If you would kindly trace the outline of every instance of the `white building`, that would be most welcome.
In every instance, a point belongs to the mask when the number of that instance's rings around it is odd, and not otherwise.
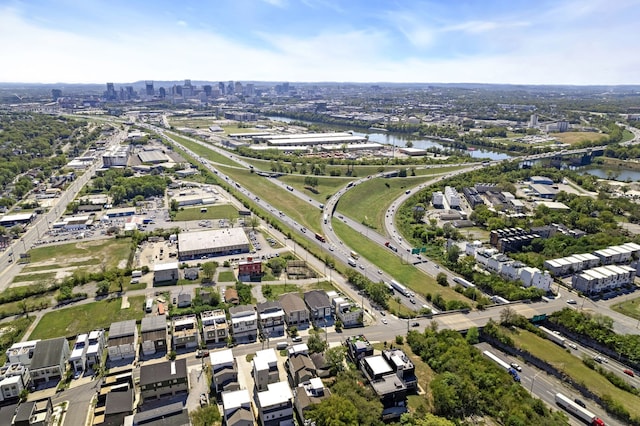
[[[544,272],[537,268],[529,267],[523,267],[520,272],[520,279],[525,287],[535,287],[545,291],[549,291],[553,282],[553,278],[548,271],[544,271]]]
[[[444,195],[450,208],[455,209],[460,207],[460,197],[456,189],[452,187],[448,186],[445,187]]]
[[[23,389],[28,388],[30,381],[30,376],[28,368],[19,363],[12,364],[6,364],[0,368],[0,402],[11,399],[18,398]]]
[[[36,345],[40,340],[36,340],[21,342],[14,343],[6,352],[7,363],[11,364],[15,363],[19,363],[29,368],[31,361]]]
[[[273,383],[268,385],[268,390],[257,393],[257,407],[261,424],[265,426],[294,426],[293,413],[293,395],[288,383],[285,381],[283,382]]]
[[[443,193],[439,191],[437,191],[432,194],[432,205],[438,207],[443,206],[444,200]]]
[[[258,320],[258,316],[253,306],[247,305],[242,305],[229,308],[231,326],[231,330],[233,337],[236,341],[246,340],[253,341],[257,340]]]
[[[86,365],[87,369],[92,369],[96,366],[100,366],[103,361],[103,355],[106,344],[106,338],[104,330],[94,330],[89,333],[88,340],[88,345],[86,353]]]
[[[256,389],[258,391],[263,391],[268,389],[268,385],[279,381],[279,374],[277,362],[278,361],[276,351],[272,348],[257,351],[252,361],[252,371]]]
[[[102,157],[103,161],[103,167],[107,168],[114,167],[126,167],[128,162],[129,154],[129,145],[123,146],[116,146],[109,148],[109,150],[104,153]]]
[[[70,356],[69,361],[71,367],[75,373],[80,373],[84,371],[86,363],[86,353],[88,346],[88,334],[81,334],[78,335]]]
[[[228,426],[252,426],[255,424],[251,402],[250,393],[245,389],[234,391],[222,393],[222,400],[224,424]]]

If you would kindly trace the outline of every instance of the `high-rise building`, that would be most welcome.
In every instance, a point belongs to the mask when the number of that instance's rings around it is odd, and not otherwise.
[[[166,97],[166,89],[164,87],[160,87],[159,90],[159,97],[163,99]]]
[[[58,98],[62,97],[62,93],[61,89],[53,89],[51,90],[52,96],[52,98],[54,102],[58,100]]]
[[[234,85],[233,81],[230,81],[227,86],[226,93],[227,95],[231,95],[234,94]]]
[[[243,87],[242,83],[236,81],[234,89],[234,94],[238,95],[242,95],[243,93]]]
[[[107,89],[105,93],[105,98],[108,100],[115,100],[117,99],[117,95],[115,90],[114,83],[106,83]]]
[[[538,125],[538,115],[536,114],[532,114],[530,117],[529,128],[536,128]]]
[[[219,82],[218,84],[218,88],[220,92],[221,95],[225,95],[225,84],[223,82]]]
[[[145,85],[146,93],[147,96],[153,96],[154,94],[154,88],[153,81],[146,81]]]
[[[248,96],[254,96],[255,94],[255,85],[250,83],[245,86],[244,94]]]
[[[212,86],[210,85],[204,85],[203,87],[205,95],[208,97],[211,96],[212,92]]]

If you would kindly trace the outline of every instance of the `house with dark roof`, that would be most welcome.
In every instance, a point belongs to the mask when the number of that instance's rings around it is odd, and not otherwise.
[[[212,381],[211,386],[217,396],[223,392],[239,390],[240,386],[238,380],[238,372],[237,363],[231,349],[225,349],[223,350],[210,352],[209,357],[212,370]]]
[[[137,412],[133,417],[132,423],[124,423],[127,424],[132,424],[138,426],[186,426],[191,424],[187,408],[183,404],[182,402],[173,403],[159,406],[159,407]]]
[[[60,381],[66,372],[66,364],[70,355],[70,351],[68,343],[66,339],[62,337],[60,338],[42,340],[36,343],[32,360],[29,368],[32,381],[36,386],[50,381]]]
[[[23,402],[17,407],[12,424],[16,426],[47,426],[50,424],[53,408],[51,398],[46,398],[40,400]]]
[[[133,414],[133,406],[134,394],[133,389],[126,389],[128,390],[113,392],[109,392],[106,397],[103,426],[120,426],[124,424],[124,418]]]
[[[297,293],[288,293],[280,296],[280,303],[285,314],[285,322],[289,327],[294,326],[298,328],[298,329],[307,328],[310,322],[308,309],[303,299]]]
[[[330,390],[325,387],[321,379],[316,377],[301,383],[295,388],[294,397],[294,405],[302,424],[306,424],[305,412],[311,405],[320,403],[323,399],[328,398],[331,394]]]
[[[285,319],[284,321],[285,313],[279,301],[268,301],[266,302],[257,304],[257,309],[259,320],[259,324],[261,332],[264,336],[274,337],[283,336],[285,329]]]
[[[312,378],[317,377],[316,367],[307,353],[297,353],[289,356],[289,357],[285,362],[285,367],[290,386],[294,389],[302,383],[312,379]]]
[[[148,356],[158,353],[167,353],[167,322],[164,315],[157,315],[155,316],[149,316],[142,318],[141,325],[141,345],[143,355]]]
[[[312,321],[319,325],[324,325],[325,322],[332,323],[332,308],[330,300],[325,291],[319,290],[314,290],[304,293],[304,300],[310,312],[310,316]]]
[[[183,358],[172,361],[150,364],[145,364],[140,367],[140,379],[139,383],[141,399],[145,401],[188,393],[189,387],[186,363],[186,359]]]
[[[133,359],[136,355],[138,336],[138,332],[135,320],[129,320],[113,323],[112,323],[109,330],[108,343],[108,356],[111,361]]]

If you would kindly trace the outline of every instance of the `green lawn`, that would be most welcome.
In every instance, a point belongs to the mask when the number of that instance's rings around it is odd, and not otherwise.
[[[131,238],[114,239],[79,241],[65,244],[35,248],[29,251],[31,258],[31,264],[34,265],[39,262],[46,262],[50,263],[56,267],[66,267],[70,265],[100,265],[104,263],[106,269],[115,268],[121,260],[128,259],[131,248]],[[80,262],[79,258],[86,258]]]
[[[364,182],[349,190],[341,197],[336,209],[345,214],[352,219],[369,226],[379,231],[384,230],[384,216],[387,209],[395,199],[403,193],[408,188],[412,187],[432,178],[430,177],[416,177],[412,178],[393,178],[389,179],[379,178],[371,179]]]
[[[206,206],[207,212],[201,212],[201,207],[180,209],[176,212],[174,221],[186,221],[207,220],[226,219],[239,217],[237,208],[230,204],[221,204],[223,205]]]
[[[248,188],[255,194],[262,195],[263,198],[268,200],[270,204],[290,217],[313,232],[321,232],[320,224],[321,216],[321,210],[313,207],[308,203],[292,194],[283,187],[274,183],[271,179],[261,177],[247,170],[243,170],[221,166],[220,170],[242,186]]]
[[[540,359],[544,360],[569,376],[577,382],[583,383],[588,389],[601,396],[607,394],[627,409],[633,417],[640,418],[640,397],[633,395],[618,388],[612,384],[603,376],[587,367],[582,361],[571,354],[565,349],[548,340],[538,336],[528,331],[519,329],[515,332],[503,328],[503,331],[509,335],[514,341],[517,347],[524,349]]]
[[[45,339],[57,337],[73,337],[79,334],[88,332],[95,329],[109,329],[111,323],[121,321],[134,319],[139,322],[144,315],[144,306],[145,296],[129,297],[130,308],[121,309],[121,298],[110,299],[62,309],[45,314],[29,337],[30,340],[37,339]]]
[[[615,304],[611,306],[613,310],[640,321],[640,297]]]
[[[300,293],[301,289],[296,285],[292,284],[282,285],[273,284],[271,285],[263,284],[262,287],[262,293],[269,301],[273,301],[278,300],[281,295],[283,294],[295,292]]]
[[[296,189],[303,192],[311,198],[322,203],[335,193],[341,188],[347,185],[349,182],[354,180],[353,178],[327,177],[317,176],[318,182],[318,186],[313,189],[317,192],[308,189],[304,182],[305,176],[295,175],[284,175],[278,179],[290,185]]]
[[[169,131],[168,135],[173,139],[197,154],[202,157],[214,162],[231,166],[238,166],[238,163],[232,160],[227,157],[197,143],[191,141],[183,137]]]
[[[343,223],[337,220],[332,221],[334,230],[339,237],[348,246],[372,263],[417,293],[424,295],[428,293],[433,295],[440,293],[445,300],[460,300],[469,303],[473,303],[468,298],[456,292],[452,288],[439,286],[433,277],[427,275],[410,264],[403,263],[401,259],[391,253],[389,249],[383,246],[373,243],[369,240]]]
[[[56,275],[56,272],[47,272],[43,273],[33,273],[16,275],[12,282],[17,283],[31,281],[35,282],[40,281],[49,281],[54,279]]]
[[[231,271],[220,271],[218,275],[218,282],[235,282],[236,278],[233,272]]]

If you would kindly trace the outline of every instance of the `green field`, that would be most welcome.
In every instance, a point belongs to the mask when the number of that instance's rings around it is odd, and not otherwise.
[[[105,268],[109,269],[117,267],[120,261],[128,259],[131,249],[131,238],[123,238],[119,239],[91,240],[74,242],[66,244],[56,245],[36,248],[29,251],[31,264],[41,267],[35,263],[44,262],[50,264],[54,268],[82,265],[94,265],[99,266],[104,264]]]
[[[56,272],[47,272],[43,273],[33,273],[16,275],[13,280],[12,283],[28,282],[49,281],[54,279],[56,275]]]
[[[297,175],[284,175],[278,179],[300,191],[319,202],[324,203],[328,198],[334,194],[341,188],[347,185],[350,181],[354,180],[351,178],[327,177],[317,176],[318,182],[318,186],[314,188],[315,192],[307,188],[309,188],[304,182],[305,176]]]
[[[57,337],[73,337],[79,334],[88,332],[95,329],[109,329],[111,323],[121,321],[134,319],[139,322],[144,315],[144,296],[129,297],[130,308],[121,309],[121,298],[109,299],[82,305],[74,306],[45,314],[42,318],[29,337],[29,339],[45,339]]]
[[[349,247],[350,247],[370,262],[408,287],[415,292],[425,296],[428,292],[432,295],[440,293],[445,300],[460,300],[471,304],[471,300],[456,292],[450,287],[445,287],[438,285],[434,278],[427,275],[410,264],[403,263],[402,259],[391,253],[389,249],[383,246],[373,243],[360,234],[338,220],[332,220],[334,230],[340,239]]]
[[[430,177],[415,177],[413,178],[394,178],[390,179],[378,178],[368,180],[347,191],[340,199],[337,205],[336,209],[343,213],[352,219],[380,231],[384,230],[384,218],[386,210],[397,197],[404,193],[406,189],[412,187],[432,178]]]
[[[236,278],[233,272],[231,271],[220,271],[218,275],[218,282],[236,282]]]
[[[206,147],[185,138],[172,132],[168,134],[172,140],[173,139],[184,146],[188,148],[200,156],[214,162],[219,164],[223,164],[231,166],[238,166],[238,163]]]
[[[615,311],[640,321],[640,297],[615,304],[610,307]]]
[[[235,181],[239,183],[242,187],[250,188],[252,193],[260,195],[278,210],[280,210],[303,226],[314,232],[321,232],[320,222],[322,213],[320,209],[315,208],[303,200],[292,194],[283,187],[274,183],[269,179],[261,177],[246,170],[241,170],[222,166],[218,168],[224,173],[227,174]]]
[[[630,412],[632,417],[640,418],[640,397],[633,395],[614,386],[603,376],[588,367],[580,360],[561,347],[550,341],[525,330],[518,329],[516,333],[505,328],[501,329],[514,340],[516,346],[547,362],[566,374],[574,380],[583,384],[589,389],[600,396],[608,394],[616,401],[622,405]]]
[[[174,221],[189,221],[204,220],[227,219],[240,217],[239,216],[237,208],[230,204],[221,204],[223,205],[206,206],[207,212],[201,212],[201,207],[180,209],[176,212]]]

